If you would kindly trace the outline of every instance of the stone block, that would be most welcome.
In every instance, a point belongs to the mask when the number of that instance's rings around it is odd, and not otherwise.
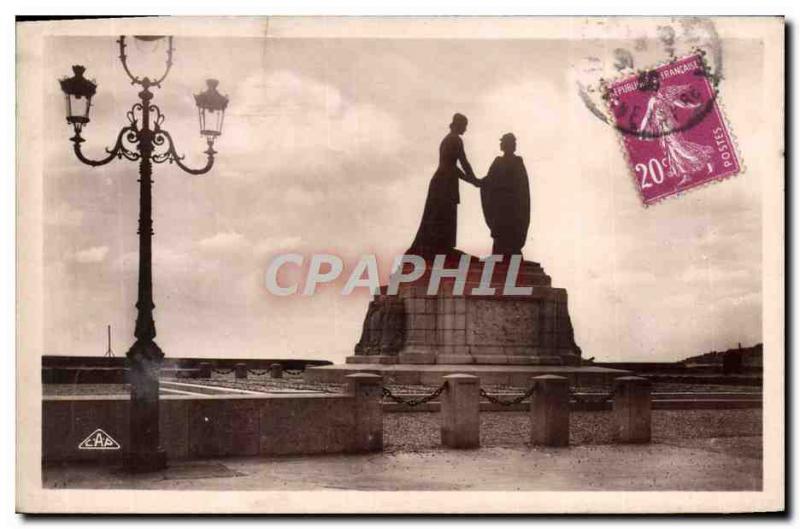
[[[462,296],[454,298],[454,312],[457,314],[466,314],[466,299]]]
[[[452,331],[452,342],[454,345],[458,345],[466,347],[466,331],[463,329],[459,330],[457,329]]]
[[[535,389],[531,403],[530,411],[532,427],[531,432],[531,443],[535,445],[551,446],[556,447],[569,445],[569,383],[567,378],[554,375],[543,375],[532,379]]]
[[[262,399],[262,405],[259,410],[259,455],[300,455],[324,453],[333,453],[350,451],[353,443],[354,421],[353,398],[347,395],[335,396],[300,395],[284,398],[276,398]]]
[[[443,377],[447,387],[441,395],[441,438],[443,446],[454,448],[476,448],[480,446],[480,378],[471,375],[459,374],[454,374]]]
[[[651,439],[651,385],[649,380],[639,377],[631,376],[617,378],[614,382],[613,413],[615,429],[615,441],[622,443],[649,443]]]
[[[506,358],[508,364],[515,365],[530,365],[534,363],[534,359],[529,356],[513,355],[508,355]]]
[[[502,353],[498,354],[474,354],[475,363],[480,364],[494,364],[503,365],[508,364],[508,357]]]
[[[406,343],[413,344],[424,343],[426,336],[425,330],[421,329],[406,329]]]
[[[468,355],[450,354],[441,354],[437,356],[437,364],[474,364],[475,360],[472,356]]]
[[[232,399],[229,403],[228,410],[229,414],[227,444],[223,453],[235,456],[254,456],[259,454],[260,438],[260,401],[253,399]]]
[[[382,396],[382,377],[372,374],[358,373],[346,376],[348,387],[348,394],[354,398],[354,430],[351,451],[361,453],[383,451],[383,425],[381,400]]]
[[[269,374],[270,378],[283,378],[283,366],[278,363],[272,363],[269,368]]]
[[[209,362],[202,362],[198,364],[199,370],[198,377],[201,378],[207,379],[211,378],[212,370],[212,364]]]
[[[160,402],[159,427],[160,445],[167,453],[168,459],[184,459],[189,457],[189,415],[190,401],[186,399],[166,399],[162,398]]]
[[[246,379],[248,375],[248,368],[246,363],[236,363],[234,369],[236,379]]]
[[[427,351],[421,350],[406,350],[398,354],[398,362],[402,364],[432,364],[436,363],[436,353],[432,350]]]
[[[220,399],[199,399],[190,401],[188,412],[188,454],[190,458],[215,457],[228,454],[227,446],[231,433],[227,401]]]
[[[430,314],[417,314],[413,316],[412,327],[414,329],[423,329],[427,330],[436,328],[435,321],[435,316]]]
[[[451,330],[455,328],[455,313],[447,313],[441,314],[440,321],[440,325],[441,329],[446,330]]]

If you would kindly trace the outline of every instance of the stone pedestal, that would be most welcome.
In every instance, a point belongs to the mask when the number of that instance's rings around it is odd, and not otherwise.
[[[476,448],[480,446],[480,381],[478,377],[464,374],[454,374],[443,377],[446,388],[441,396],[441,438],[443,446],[454,448]]]
[[[199,378],[203,378],[207,379],[212,377],[212,364],[209,362],[202,362],[198,364],[199,371],[199,375],[198,373]]]
[[[567,378],[553,375],[543,375],[532,379],[535,389],[531,403],[530,411],[532,424],[531,435],[531,441],[533,445],[553,446],[569,446],[569,418],[570,414],[569,401],[569,387]]]
[[[351,451],[358,453],[371,452],[379,452],[383,450],[383,421],[381,400],[382,396],[382,376],[365,373],[358,373],[346,376],[348,392],[355,400],[354,407],[356,430]]]
[[[470,256],[468,271],[462,292],[452,277],[442,278],[436,295],[427,294],[433,263],[427,263],[426,272],[414,282],[400,284],[398,292],[392,296],[384,285],[370,304],[365,320],[361,339],[356,347],[357,354],[348,358],[346,363],[393,364],[442,364],[579,365],[581,352],[576,344],[567,305],[566,289],[552,288],[550,279],[538,263],[523,261],[511,283],[517,290],[507,288],[509,269],[508,261],[495,264],[491,277],[485,271],[485,262]],[[447,269],[458,268],[460,254],[455,254],[444,263]]]
[[[276,363],[272,363],[269,368],[269,376],[272,378],[283,378],[283,365]]]
[[[617,378],[614,383],[613,413],[615,428],[615,441],[622,443],[649,443],[651,439],[651,385],[649,380],[640,377],[630,376]]]
[[[236,363],[234,369],[236,379],[246,379],[248,375],[248,369],[246,363]]]

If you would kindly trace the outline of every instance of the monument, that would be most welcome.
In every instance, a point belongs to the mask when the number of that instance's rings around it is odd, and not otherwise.
[[[516,155],[516,137],[508,132],[499,141],[503,154],[494,160],[486,178],[477,180],[466,157],[460,135],[466,131],[467,118],[456,113],[450,126],[451,131],[441,143],[439,165],[431,181],[420,227],[408,254],[418,254],[426,260],[425,273],[414,282],[401,284],[397,294],[389,294],[385,285],[371,302],[364,323],[361,338],[347,363],[579,365],[581,352],[576,344],[567,305],[566,289],[552,287],[550,278],[538,263],[521,260],[530,220],[530,198],[528,177],[522,158]],[[480,187],[484,215],[494,241],[491,263],[454,250],[459,177]],[[430,296],[428,289],[434,268],[434,255],[446,255],[442,268],[453,269],[468,263],[464,270],[467,281],[455,292],[456,278],[443,278],[437,293]],[[514,283],[512,292],[506,287],[510,279]]]
[[[345,366],[329,366],[309,369],[307,379],[333,381],[343,374],[360,370],[395,375],[402,372],[404,380],[415,381],[414,370],[427,374],[427,380],[452,372],[471,372],[484,368],[489,369],[498,383],[513,381],[526,384],[531,374],[558,373],[572,376],[583,371],[604,379],[621,372],[581,365],[581,350],[575,341],[566,288],[556,288],[539,263],[522,259],[522,251],[528,235],[531,203],[528,175],[523,159],[516,155],[516,137],[509,132],[500,139],[501,155],[494,160],[485,178],[476,178],[468,161],[460,136],[466,132],[468,122],[465,116],[455,113],[448,133],[440,144],[438,166],[430,182],[421,222],[412,244],[405,254],[424,264],[424,272],[414,275],[414,263],[402,262],[392,276],[405,276],[408,281],[390,281],[376,292],[367,309],[360,338]],[[480,188],[483,213],[493,241],[492,254],[483,258],[467,255],[455,248],[460,179]]]

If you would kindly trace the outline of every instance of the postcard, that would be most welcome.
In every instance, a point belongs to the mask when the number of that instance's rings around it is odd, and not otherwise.
[[[17,510],[36,513],[748,513],[785,509],[784,294],[784,20],[779,17],[154,17],[17,23]]]

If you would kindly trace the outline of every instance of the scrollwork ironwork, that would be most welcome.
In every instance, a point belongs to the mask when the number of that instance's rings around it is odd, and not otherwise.
[[[155,132],[152,142],[155,147],[166,147],[163,151],[151,154],[151,158],[154,163],[173,163],[185,172],[194,175],[200,175],[206,173],[213,167],[215,150],[213,150],[213,142],[208,140],[208,149],[204,152],[207,156],[207,162],[204,167],[197,169],[193,169],[189,167],[181,161],[186,157],[177,153],[173,139],[167,130],[160,129]]]
[[[82,162],[93,167],[101,166],[109,163],[116,158],[120,158],[124,157],[129,160],[134,161],[141,159],[141,154],[129,149],[125,146],[125,142],[135,144],[139,142],[138,132],[133,127],[124,127],[119,133],[113,147],[104,149],[109,155],[99,160],[95,160],[88,158],[83,154],[81,145],[85,140],[78,134],[72,138],[74,145],[74,151],[78,159]]]

